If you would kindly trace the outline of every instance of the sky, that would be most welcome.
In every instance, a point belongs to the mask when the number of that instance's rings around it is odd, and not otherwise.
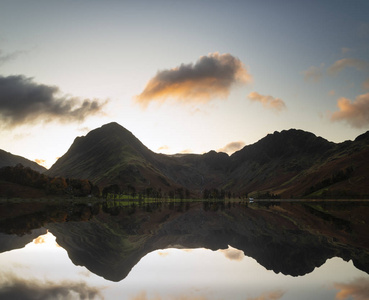
[[[2,0],[0,6],[0,149],[34,160],[49,168],[61,156],[66,152],[76,137],[86,135],[89,131],[115,121],[130,131],[152,151],[165,154],[184,153],[202,153],[214,150],[230,154],[246,145],[253,144],[271,132],[295,128],[311,132],[333,142],[352,140],[369,129],[369,2],[365,0],[257,1],[177,1],[51,0]]]
[[[179,249],[171,248],[150,252],[138,262],[124,279],[118,282],[109,281],[91,272],[83,266],[75,266],[68,256],[67,251],[58,245],[54,235],[50,232],[39,236],[23,248],[5,252],[0,254],[1,269],[0,274],[0,295],[7,299],[91,299],[156,300],[178,299],[185,300],[234,299],[257,300],[326,299],[345,300],[359,300],[368,299],[368,274],[354,267],[352,260],[347,262],[337,257],[329,259],[321,266],[306,275],[295,277],[267,270],[254,259],[244,255],[243,251],[230,246],[226,249],[214,251],[205,248],[189,249]]]

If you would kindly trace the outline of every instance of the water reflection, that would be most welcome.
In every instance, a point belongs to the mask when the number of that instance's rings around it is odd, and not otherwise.
[[[50,205],[26,210],[22,203],[8,208],[2,204],[0,224],[0,245],[7,245],[1,251],[19,248],[33,240],[26,248],[0,253],[0,298],[14,297],[29,300],[25,295],[34,294],[40,299],[73,297],[84,299],[278,299],[367,299],[369,245],[367,236],[369,209],[368,203],[351,202],[277,203],[261,203],[248,206],[244,203],[209,202],[205,203],[174,203],[131,204],[124,208],[120,204],[72,205]],[[47,229],[49,234],[43,235]]]

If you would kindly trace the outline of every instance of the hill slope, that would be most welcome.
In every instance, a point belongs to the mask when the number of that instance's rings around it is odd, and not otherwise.
[[[360,197],[369,196],[369,188],[367,184],[369,177],[369,131],[352,141],[336,144],[308,132],[292,129],[268,135],[256,143],[245,147],[231,156],[213,151],[203,154],[166,155],[154,153],[146,147],[130,132],[116,123],[110,123],[92,131],[84,137],[78,137],[64,156],[59,159],[46,174],[50,175],[88,179],[103,187],[114,183],[124,190],[129,186],[138,189],[156,189],[166,192],[182,189],[187,189],[200,196],[205,189],[220,189],[238,195],[249,195],[269,198],[273,193],[283,197]]]
[[[15,155],[0,149],[0,169],[1,167],[10,166],[16,166],[17,164],[21,164],[26,167],[30,167],[32,169],[41,173],[45,172],[47,169],[38,164],[23,157]]]

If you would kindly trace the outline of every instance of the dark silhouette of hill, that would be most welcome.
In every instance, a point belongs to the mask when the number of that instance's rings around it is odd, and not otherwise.
[[[286,201],[260,202],[248,205],[244,202],[230,204],[225,201],[204,201],[195,203],[147,203],[126,207],[111,207],[100,202],[93,205],[60,203],[28,203],[2,204],[0,212],[0,245],[0,252],[18,248],[27,243],[41,230],[47,229],[57,237],[57,243],[65,249],[74,264],[84,266],[94,273],[111,281],[119,281],[126,277],[134,266],[147,254],[155,250],[170,248],[205,248],[214,250],[227,249],[229,245],[242,251],[269,270],[287,275],[300,276],[311,272],[331,257],[340,257],[347,261],[352,260],[356,267],[369,273],[369,245],[367,216],[369,211],[368,203],[359,201],[321,202],[290,202]]]
[[[26,167],[29,167],[34,170],[41,173],[45,172],[47,169],[40,165],[23,157],[15,155],[0,149],[0,169],[1,167],[10,166],[17,166],[15,165],[21,164]]]
[[[354,140],[337,144],[326,140],[311,133],[294,129],[286,130],[268,135],[254,144],[246,146],[232,155],[211,151],[202,155],[196,154],[166,155],[154,153],[145,146],[130,132],[116,123],[110,123],[92,131],[85,136],[76,138],[69,150],[45,173],[52,176],[59,176],[91,180],[102,188],[109,185],[119,185],[121,193],[126,191],[128,186],[133,187],[137,190],[151,188],[165,192],[181,189],[187,189],[196,195],[201,195],[204,190],[218,189],[233,194],[243,196],[269,197],[274,196],[291,198],[296,197],[343,197],[369,197],[369,189],[367,182],[369,178],[369,132],[362,134]]]

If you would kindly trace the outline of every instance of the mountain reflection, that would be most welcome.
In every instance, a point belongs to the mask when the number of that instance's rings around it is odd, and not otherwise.
[[[67,251],[70,258],[74,264],[84,266],[92,272],[111,281],[119,281],[126,277],[134,266],[147,254],[158,249],[175,248],[205,248],[213,250],[222,249],[228,259],[239,260],[245,255],[253,258],[267,269],[287,275],[297,276],[306,274],[325,263],[328,258],[339,257],[347,261],[351,259],[357,268],[369,273],[369,238],[367,234],[369,227],[369,203],[365,202],[260,202],[249,204],[242,202],[191,202],[168,203],[163,202],[151,203],[112,203],[78,204],[37,203],[1,204],[0,235],[1,252],[21,247],[48,230],[55,236],[58,244]]]

